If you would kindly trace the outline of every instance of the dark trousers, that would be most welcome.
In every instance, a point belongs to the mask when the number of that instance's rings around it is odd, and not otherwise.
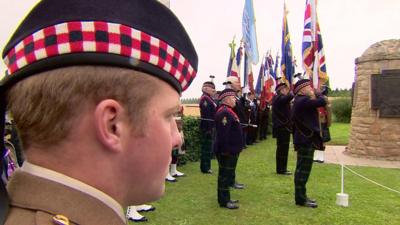
[[[217,191],[218,199],[218,203],[222,206],[226,205],[231,199],[230,198],[230,191],[229,189],[231,185],[232,180],[234,176],[235,165],[237,162],[237,156],[233,155],[225,155],[218,153],[216,157],[218,161],[219,168],[218,175],[218,184]]]
[[[247,145],[250,145],[256,142],[257,136],[257,128],[252,127],[248,127],[248,133],[247,138],[246,142],[247,140]]]
[[[230,183],[230,186],[233,186],[236,182],[236,169],[238,161],[239,156],[239,152],[238,154],[236,154],[232,156],[233,158],[233,168],[234,168],[231,178],[229,185]]]
[[[295,175],[294,179],[295,187],[295,201],[300,204],[305,202],[307,199],[306,188],[306,184],[310,175],[312,167],[314,150],[311,145],[298,145],[297,147],[296,145],[297,155],[297,161]]]
[[[269,121],[268,114],[267,112],[262,112],[261,114],[260,112],[259,129],[259,139],[262,140],[266,139],[267,138],[268,126]]]
[[[209,132],[201,132],[201,145],[200,164],[200,168],[201,172],[205,173],[209,171],[211,168],[211,162],[213,151],[212,147],[213,143],[214,133],[213,131]]]
[[[171,164],[177,164],[178,160],[179,152],[178,154],[178,149],[174,149],[172,150],[171,159]]]
[[[276,138],[277,147],[276,152],[276,172],[279,173],[283,173],[287,171],[287,167],[288,155],[290,139],[290,133],[287,129],[283,128],[278,128],[274,129],[274,134]]]

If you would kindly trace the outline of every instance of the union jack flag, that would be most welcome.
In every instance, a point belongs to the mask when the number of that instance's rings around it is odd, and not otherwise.
[[[306,5],[304,21],[303,41],[302,46],[303,63],[303,67],[307,75],[312,82],[314,88],[319,89],[321,85],[325,84],[328,80],[328,78],[325,61],[325,55],[323,47],[322,37],[316,11],[316,0],[306,0]]]

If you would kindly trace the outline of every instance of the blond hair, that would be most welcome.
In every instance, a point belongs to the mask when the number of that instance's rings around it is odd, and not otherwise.
[[[74,128],[76,120],[83,112],[94,106],[101,101],[105,99],[113,99],[121,103],[127,110],[130,116],[130,122],[135,123],[135,131],[141,128],[146,118],[144,114],[147,110],[149,100],[159,87],[159,82],[156,82],[158,78],[136,71],[129,69],[113,67],[97,66],[71,66],[41,73],[25,79],[16,84],[8,93],[8,106],[13,116],[25,149],[32,145],[43,147],[56,144],[65,139]]]

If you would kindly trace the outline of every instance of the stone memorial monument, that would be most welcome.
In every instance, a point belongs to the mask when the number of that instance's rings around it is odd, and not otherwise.
[[[362,56],[355,60],[356,68],[356,77],[353,92],[353,105],[351,121],[351,130],[349,144],[345,153],[363,157],[393,160],[400,160],[400,40],[395,40],[386,40],[374,44],[365,51]]]

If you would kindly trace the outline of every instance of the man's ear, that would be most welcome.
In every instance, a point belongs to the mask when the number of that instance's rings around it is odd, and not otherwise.
[[[106,99],[97,104],[95,108],[94,115],[95,127],[96,131],[96,135],[99,141],[108,149],[118,152],[122,150],[122,139],[124,130],[126,127],[126,120],[127,120],[124,107],[118,102],[114,100],[110,99]]]

